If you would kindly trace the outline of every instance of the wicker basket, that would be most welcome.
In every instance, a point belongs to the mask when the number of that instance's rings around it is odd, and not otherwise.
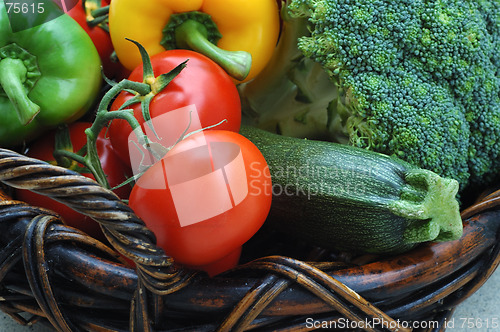
[[[105,245],[79,231],[63,225],[56,213],[27,205],[3,195],[0,199],[0,250],[1,309],[22,324],[38,322],[48,324],[61,331],[241,331],[245,330],[270,331],[310,331],[315,326],[348,326],[352,329],[375,331],[408,331],[408,322],[419,321],[423,331],[443,330],[445,321],[452,313],[455,307],[477,290],[495,270],[499,262],[499,241],[500,213],[496,207],[500,201],[500,191],[483,197],[462,213],[465,227],[463,238],[454,242],[424,244],[406,254],[394,257],[347,257],[298,243],[288,243],[285,237],[269,232],[260,233],[244,248],[243,263],[236,269],[212,278],[180,268],[156,246],[153,234],[134,213],[113,194],[96,183],[71,171],[28,158],[10,150],[0,149],[0,180],[7,188],[25,188],[53,197],[99,221],[110,244]],[[121,255],[134,261],[137,268],[128,268]]]

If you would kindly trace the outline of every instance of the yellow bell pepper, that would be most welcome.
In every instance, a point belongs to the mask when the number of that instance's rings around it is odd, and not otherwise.
[[[141,64],[141,57],[137,47],[125,38],[134,40],[142,44],[151,56],[170,48],[188,48],[204,54],[219,64],[238,82],[248,81],[257,75],[268,62],[276,45],[279,33],[279,12],[276,0],[149,0],[145,1],[129,0],[112,0],[109,12],[109,26],[112,42],[119,60],[127,68],[131,70]]]

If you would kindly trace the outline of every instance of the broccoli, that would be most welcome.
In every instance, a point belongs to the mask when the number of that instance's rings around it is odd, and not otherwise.
[[[462,190],[469,185],[485,185],[500,176],[500,85],[500,1],[423,0],[288,0],[282,10],[284,23],[281,40],[274,55],[274,61],[260,77],[240,87],[245,113],[253,124],[285,135],[329,139],[396,156],[415,165],[458,180]]]

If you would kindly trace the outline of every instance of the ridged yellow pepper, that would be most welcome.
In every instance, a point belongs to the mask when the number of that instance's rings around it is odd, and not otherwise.
[[[171,48],[189,48],[206,55],[223,67],[238,82],[248,81],[257,75],[268,62],[276,45],[279,33],[279,12],[276,0],[149,0],[145,1],[129,0],[113,0],[110,5],[109,18],[110,35],[118,58],[125,67],[131,70],[141,64],[141,58],[136,46],[125,38],[134,40],[142,44],[151,56]]]

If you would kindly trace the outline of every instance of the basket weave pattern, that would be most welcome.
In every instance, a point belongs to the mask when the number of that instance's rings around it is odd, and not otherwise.
[[[49,324],[60,331],[239,331],[254,329],[261,331],[309,331],[306,320],[331,322],[343,318],[352,321],[379,321],[384,323],[376,328],[366,327],[368,331],[393,331],[397,320],[443,321],[451,315],[455,307],[479,288],[495,270],[500,261],[500,213],[498,209],[500,193],[496,192],[485,197],[463,212],[464,234],[459,241],[425,244],[403,255],[354,264],[329,260],[306,261],[279,255],[260,257],[222,275],[213,278],[181,268],[156,245],[154,235],[134,213],[114,194],[91,180],[71,171],[0,148],[0,181],[8,187],[28,189],[57,199],[76,210],[92,217],[100,223],[110,246],[62,224],[58,214],[11,199],[7,194],[0,197],[0,308],[22,324],[40,322]],[[135,262],[137,268],[126,267],[122,255]]]

